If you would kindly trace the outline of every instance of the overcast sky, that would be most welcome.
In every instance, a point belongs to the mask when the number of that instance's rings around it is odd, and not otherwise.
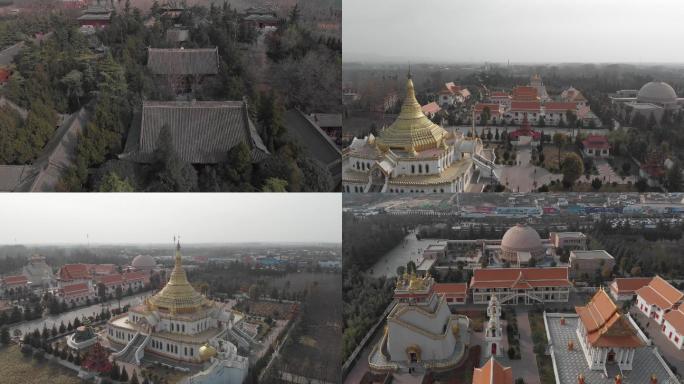
[[[681,25],[684,15],[684,1],[680,0],[484,0],[343,0],[343,61],[441,62],[577,62],[684,62],[684,51],[681,47],[684,37],[684,29]]]
[[[92,243],[157,243],[172,242],[173,234],[180,234],[183,243],[296,242],[341,243],[341,193],[290,193],[270,194],[265,193],[191,194],[153,194],[147,193],[125,194],[90,193],[86,194],[0,194],[0,244],[26,244],[87,243],[86,234]]]

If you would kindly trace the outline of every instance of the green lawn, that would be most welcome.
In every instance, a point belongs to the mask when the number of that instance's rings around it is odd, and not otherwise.
[[[529,311],[529,320],[533,339],[535,346],[535,350],[545,350],[548,343],[546,336],[546,332],[542,313]],[[552,361],[551,357],[543,353],[536,353],[537,362],[540,379],[542,384],[555,384],[555,379]]]

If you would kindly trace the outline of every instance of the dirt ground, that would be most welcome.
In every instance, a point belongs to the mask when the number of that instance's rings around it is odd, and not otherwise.
[[[17,345],[0,348],[0,372],[2,376],[0,381],[10,383],[35,384],[51,383],[54,384],[76,384],[81,383],[75,372],[55,363],[49,363],[46,361],[38,362],[34,359],[30,357],[25,357],[20,351]]]

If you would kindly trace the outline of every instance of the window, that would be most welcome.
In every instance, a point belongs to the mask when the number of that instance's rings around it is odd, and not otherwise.
[[[182,332],[185,332],[185,324],[183,324],[182,327]]]
[[[419,164],[419,173],[422,173],[422,164]]]
[[[425,172],[428,173],[429,173],[429,164],[426,164],[425,167]]]
[[[415,165],[411,165],[411,173],[415,173]]]

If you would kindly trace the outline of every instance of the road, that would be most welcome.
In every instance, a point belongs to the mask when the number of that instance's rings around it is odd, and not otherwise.
[[[537,127],[532,127],[534,130],[543,131],[544,134],[552,136],[556,133],[560,132],[566,135],[574,137],[579,133],[585,134],[608,135],[609,130],[604,128],[591,130],[585,129],[578,130],[578,129],[565,128],[545,127],[541,129]],[[486,133],[490,128],[493,136],[498,128],[500,133],[506,130],[510,133],[520,127],[516,125],[511,125],[507,127],[497,126],[487,126],[489,127],[476,126],[475,129],[478,135],[480,135],[484,129]],[[448,130],[457,130],[465,134],[473,129],[471,126],[445,126],[444,128]]]
[[[397,267],[406,265],[409,261],[413,260],[417,266],[422,258],[422,252],[428,245],[440,242],[436,239],[422,240],[417,240],[414,232],[407,234],[403,242],[387,253],[370,269],[365,273],[369,276],[378,278],[382,276],[391,277],[396,276]]]
[[[40,330],[45,326],[50,330],[54,323],[58,328],[62,320],[66,326],[69,322],[73,322],[75,318],[81,318],[84,316],[93,316],[102,311],[102,304],[98,303],[90,306],[77,308],[71,311],[65,312],[58,315],[49,315],[43,318],[30,321],[14,325],[9,327],[10,333],[13,336],[16,329],[20,330],[23,336],[27,331],[32,331],[36,328]],[[123,298],[120,303],[122,307],[128,304],[137,305],[142,303],[142,298],[149,296],[154,292],[150,291]],[[110,308],[118,308],[118,300],[112,300],[104,304],[110,306]]]

